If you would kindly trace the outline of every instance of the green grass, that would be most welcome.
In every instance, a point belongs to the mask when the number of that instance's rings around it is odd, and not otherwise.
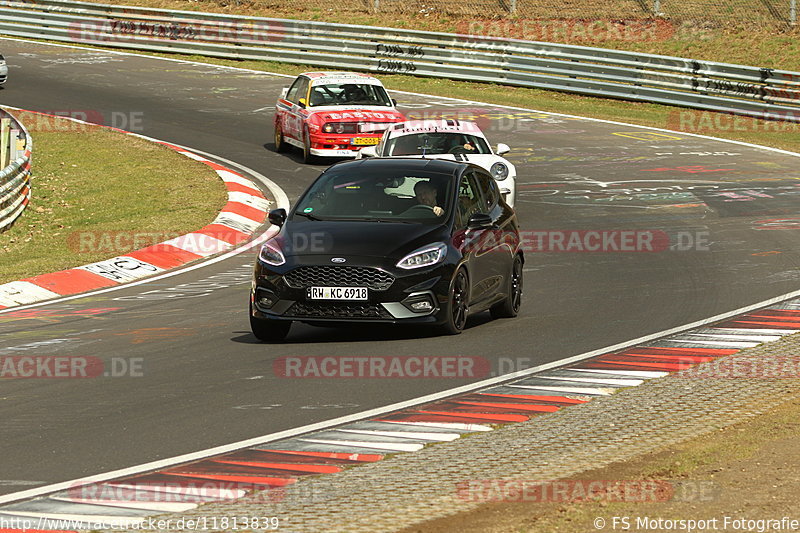
[[[226,201],[226,188],[213,170],[160,145],[103,128],[81,126],[62,120],[46,119],[26,113],[18,113],[19,119],[29,127],[34,140],[32,190],[31,204],[10,230],[0,234],[0,283],[102,260],[195,230],[213,220]]]

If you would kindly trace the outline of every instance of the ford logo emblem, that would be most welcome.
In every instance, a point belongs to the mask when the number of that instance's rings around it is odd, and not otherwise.
[[[346,259],[341,257],[333,257],[335,258],[331,258],[331,262],[336,263],[342,263],[346,262]]]

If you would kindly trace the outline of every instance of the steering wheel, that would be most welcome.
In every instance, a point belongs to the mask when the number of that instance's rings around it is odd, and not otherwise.
[[[434,207],[423,204],[417,204],[407,209],[405,212],[406,213],[412,212],[416,210],[420,211],[424,210],[433,212]]]
[[[467,149],[463,146],[462,145],[458,145],[448,150],[448,154],[462,154],[471,153],[471,151]]]
[[[409,208],[403,212],[398,216],[403,217],[409,217],[422,216],[427,218],[430,215],[435,215],[434,211],[434,207],[422,204],[418,204]]]

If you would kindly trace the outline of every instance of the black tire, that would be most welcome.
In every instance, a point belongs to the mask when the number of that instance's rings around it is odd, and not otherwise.
[[[285,142],[281,127],[277,122],[274,128],[274,138],[275,148],[276,152],[281,153],[287,151],[289,147],[288,143]]]
[[[462,332],[466,324],[468,312],[469,292],[469,279],[465,270],[461,267],[456,273],[450,284],[447,307],[446,308],[447,320],[440,328],[443,334],[450,335],[456,335]]]
[[[303,159],[304,163],[308,164],[312,164],[316,162],[316,158],[311,152],[311,144],[309,131],[306,127],[304,130],[303,141],[304,144],[303,149]]]
[[[251,310],[250,317],[250,324],[251,330],[256,338],[263,342],[270,342],[274,343],[281,342],[286,338],[292,325],[291,321],[272,320],[254,317]]]
[[[522,268],[523,264],[521,257],[516,255],[512,264],[509,280],[509,292],[507,297],[501,302],[491,307],[490,310],[491,316],[496,319],[501,318],[512,318],[517,316],[521,305],[523,290],[523,272]]]

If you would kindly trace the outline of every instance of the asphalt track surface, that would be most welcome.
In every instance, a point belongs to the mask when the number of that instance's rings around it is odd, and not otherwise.
[[[798,227],[800,180],[797,157],[753,147],[629,126],[397,93],[400,109],[409,115],[474,114],[492,142],[507,142],[519,173],[517,208],[522,230],[661,230],[690,249],[653,252],[527,252],[524,305],[519,318],[492,322],[487,316],[475,316],[459,337],[434,337],[424,330],[378,327],[335,329],[295,325],[286,345],[260,345],[250,333],[246,311],[252,252],[165,279],[96,296],[38,307],[28,312],[0,312],[0,355],[99,356],[109,368],[136,365],[138,377],[83,379],[10,379],[0,381],[0,495],[153,461],[363,411],[476,381],[487,376],[459,379],[288,379],[275,376],[272,363],[278,357],[296,355],[404,356],[479,355],[490,359],[497,373],[557,360],[708,317],[798,289],[798,229],[775,229]],[[132,56],[5,40],[0,45],[10,67],[9,82],[0,92],[0,104],[82,117],[212,153],[254,169],[279,184],[292,201],[325,166],[301,164],[299,154],[276,154],[272,145],[272,107],[286,77]]]

